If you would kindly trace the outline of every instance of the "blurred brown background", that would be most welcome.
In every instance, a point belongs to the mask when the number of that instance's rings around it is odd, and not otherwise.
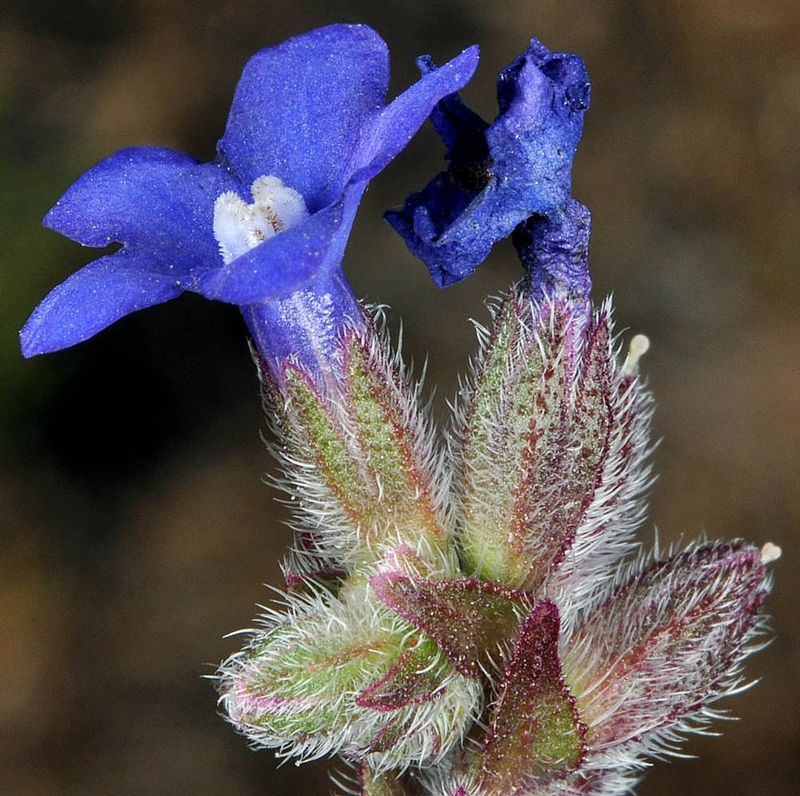
[[[215,692],[204,676],[240,643],[223,634],[249,624],[257,602],[266,601],[288,538],[270,490],[260,480],[271,466],[259,438],[262,420],[254,371],[236,309],[189,296],[132,317],[74,350],[24,363],[15,334],[43,293],[92,257],[91,253],[39,227],[39,219],[75,177],[108,153],[131,144],[165,145],[211,159],[241,66],[254,50],[329,21],[363,21],[376,27],[391,45],[394,93],[415,79],[414,56],[428,51],[441,60],[478,41],[483,64],[466,97],[488,116],[494,116],[494,75],[536,35],[552,48],[581,53],[593,78],[593,101],[575,168],[574,193],[594,211],[592,261],[596,297],[615,291],[619,324],[650,335],[654,347],[643,364],[658,399],[659,477],[644,538],[707,534],[778,542],[784,551],[769,604],[777,639],[748,664],[747,675],[764,681],[728,705],[743,720],[719,725],[723,738],[693,739],[686,748],[701,759],[659,765],[647,775],[639,794],[794,794],[800,780],[799,587],[798,570],[800,351],[800,150],[800,5],[794,0],[706,0],[473,2],[469,0],[337,1],[79,0],[70,3],[3,0],[0,17],[0,325],[2,433],[0,597],[0,792],[27,794],[322,794],[330,792],[322,765],[276,767],[269,752],[252,753],[215,712]],[[441,414],[474,340],[467,317],[486,318],[483,296],[506,286],[519,272],[509,243],[498,247],[479,275],[440,293],[379,215],[439,170],[442,149],[429,128],[370,188],[348,251],[347,270],[359,295],[388,304],[405,323],[406,350],[419,363],[428,353]]]

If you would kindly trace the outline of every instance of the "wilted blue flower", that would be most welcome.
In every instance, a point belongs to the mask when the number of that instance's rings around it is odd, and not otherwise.
[[[491,126],[465,106],[456,94],[441,100],[431,117],[435,127],[448,149],[449,170],[438,175],[421,191],[409,197],[402,210],[388,213],[386,218],[404,238],[412,252],[426,263],[436,283],[443,287],[461,280],[486,258],[493,245],[530,219],[533,224],[547,223],[547,233],[538,245],[536,262],[528,266],[559,269],[564,263],[563,254],[573,248],[571,234],[577,231],[580,236],[567,260],[574,261],[588,238],[588,210],[571,201],[571,170],[573,157],[582,132],[584,111],[589,107],[590,86],[584,64],[578,56],[551,52],[535,38],[528,49],[500,74],[497,91],[499,114]],[[436,68],[428,58],[418,61],[422,74],[436,74]],[[527,253],[531,241],[523,235],[519,242]],[[589,281],[584,266],[581,283]]]
[[[466,84],[477,64],[477,48],[471,48],[437,71],[429,73],[388,105],[382,105],[388,83],[388,52],[384,42],[370,27],[338,24],[307,33],[256,54],[247,64],[237,88],[226,128],[213,163],[200,163],[186,155],[159,148],[131,148],[112,155],[80,177],[46,216],[43,224],[87,246],[103,247],[116,242],[124,247],[87,265],[53,290],[32,314],[20,336],[26,357],[57,350],[85,340],[128,313],[171,299],[186,290],[240,306],[265,357],[293,355],[313,365],[329,333],[348,317],[361,314],[340,269],[340,263],[357,206],[368,182],[403,148],[441,98]]]
[[[553,295],[565,292],[578,298],[587,298],[591,290],[591,282],[588,266],[588,252],[591,224],[591,211],[578,201],[571,199],[563,205],[545,214],[532,216],[513,230],[512,239],[518,254],[529,275],[530,289],[534,295]]]

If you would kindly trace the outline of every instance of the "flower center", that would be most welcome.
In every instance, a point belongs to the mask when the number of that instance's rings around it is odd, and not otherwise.
[[[250,188],[254,202],[248,205],[236,192],[228,191],[217,197],[214,206],[213,230],[223,261],[226,265],[262,242],[308,218],[309,214],[301,194],[286,185],[277,177],[264,175],[255,180]]]

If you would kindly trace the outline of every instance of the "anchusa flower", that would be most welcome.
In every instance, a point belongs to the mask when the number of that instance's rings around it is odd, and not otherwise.
[[[43,224],[87,246],[103,247],[113,243],[125,244],[120,250],[95,260],[54,289],[35,311],[21,332],[22,352],[30,356],[64,348],[88,338],[128,313],[174,298],[186,289],[240,306],[262,357],[269,365],[292,357],[315,371],[329,367],[326,354],[343,326],[363,327],[363,313],[344,278],[340,265],[355,213],[368,182],[404,147],[441,98],[465,84],[477,65],[477,48],[468,49],[436,74],[426,76],[388,105],[382,105],[388,84],[388,53],[384,41],[367,26],[334,24],[259,52],[245,65],[215,161],[201,164],[187,155],[152,147],[121,150],[85,173],[47,214]]]
[[[337,753],[352,769],[351,791],[367,796],[555,796],[629,793],[648,758],[674,752],[685,732],[704,728],[718,699],[739,689],[741,664],[765,626],[761,606],[771,581],[765,567],[781,553],[777,546],[718,541],[641,555],[634,535],[645,516],[645,495],[651,483],[649,428],[653,402],[638,369],[649,341],[637,334],[621,360],[609,300],[595,307],[589,297],[587,209],[571,196],[571,166],[590,92],[585,67],[577,56],[551,53],[537,41],[500,75],[498,120],[488,126],[454,95],[475,69],[474,49],[439,68],[421,58],[422,80],[386,107],[380,105],[386,82],[385,47],[369,28],[338,26],[316,31],[256,55],[244,72],[216,161],[205,165],[162,150],[131,150],[112,157],[80,179],[48,216],[45,223],[90,246],[120,241],[126,247],[91,264],[51,293],[22,332],[26,354],[58,349],[89,336],[123,314],[189,290],[240,305],[255,340],[284,488],[289,493],[296,543],[286,562],[283,600],[266,610],[245,647],[222,664],[218,678],[221,703],[231,722],[254,744],[300,761]],[[433,428],[414,382],[382,330],[381,318],[355,301],[339,265],[363,188],[430,114],[449,151],[450,167],[388,218],[443,287],[471,273],[498,240],[512,235],[526,274],[491,306],[492,327],[479,330],[479,352],[459,394],[446,448]]]
[[[494,244],[528,222],[547,228],[546,234],[536,234],[538,267],[546,272],[555,269],[557,277],[564,267],[563,249],[573,253],[583,267],[570,269],[572,288],[588,296],[590,284],[585,263],[589,222],[588,210],[571,199],[571,171],[573,158],[583,130],[583,117],[590,100],[590,83],[582,60],[574,55],[550,52],[541,42],[533,38],[528,49],[500,73],[497,89],[499,116],[490,126],[453,94],[439,104],[430,118],[448,149],[449,168],[407,199],[403,210],[387,213],[387,219],[404,238],[412,252],[426,263],[436,283],[444,287],[465,278],[485,259]],[[423,75],[437,72],[430,58],[420,58],[418,63]],[[519,246],[525,251],[530,243],[522,237]]]

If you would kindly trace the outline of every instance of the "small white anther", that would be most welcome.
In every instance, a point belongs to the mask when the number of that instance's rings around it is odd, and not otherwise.
[[[779,546],[771,542],[766,542],[761,549],[761,560],[764,565],[766,565],[775,561],[781,557],[782,551]]]
[[[627,355],[622,367],[622,371],[623,375],[635,375],[638,371],[638,364],[640,357],[646,353],[650,347],[650,341],[648,337],[642,334],[637,334],[630,341]]]
[[[255,180],[250,187],[254,202],[250,205],[234,191],[227,191],[218,196],[214,205],[213,232],[225,265],[275,235],[300,223],[309,216],[302,195],[285,184],[277,177],[265,175]]]

